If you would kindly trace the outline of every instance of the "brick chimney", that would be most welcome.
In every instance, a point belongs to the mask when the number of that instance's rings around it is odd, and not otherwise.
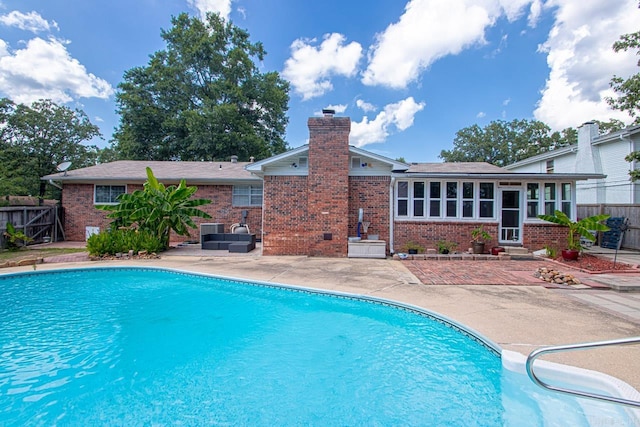
[[[334,117],[335,112],[331,110],[323,110],[323,117],[313,117],[308,119],[308,125],[310,133],[308,159],[308,216],[309,256],[347,256],[347,248],[349,201],[349,136],[351,122],[349,117]]]

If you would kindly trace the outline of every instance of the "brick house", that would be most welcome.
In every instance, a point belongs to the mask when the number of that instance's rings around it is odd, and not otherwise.
[[[516,173],[485,163],[403,163],[349,145],[350,121],[349,117],[334,117],[333,111],[325,111],[324,117],[311,117],[308,122],[310,136],[308,144],[258,162],[164,162],[120,161],[51,175],[41,178],[63,184],[62,203],[66,213],[65,227],[67,240],[83,240],[89,227],[107,227],[105,213],[94,208],[94,204],[113,203],[118,194],[139,189],[146,178],[145,167],[150,166],[159,180],[167,185],[185,178],[188,184],[199,186],[196,196],[212,199],[212,204],[201,208],[213,216],[212,222],[224,223],[226,228],[240,220],[242,210],[249,210],[247,225],[262,240],[263,255],[297,255],[345,257],[349,250],[348,237],[360,234],[363,240],[374,234],[386,254],[398,252],[407,241],[413,240],[428,248],[435,248],[439,239],[455,242],[462,251],[470,246],[471,230],[481,225],[493,236],[487,245],[514,245],[536,250],[546,245],[564,246],[565,229],[539,220],[536,215],[559,209],[575,219],[575,190],[577,181],[604,178],[598,173]]]

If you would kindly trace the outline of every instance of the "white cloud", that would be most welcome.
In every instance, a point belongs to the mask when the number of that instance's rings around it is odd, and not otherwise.
[[[52,38],[45,40],[37,37],[28,41],[24,48],[11,52],[4,41],[0,40],[0,91],[15,102],[28,104],[39,99],[48,98],[58,103],[64,103],[80,98],[89,98],[94,97],[106,99],[113,94],[113,89],[109,83],[88,72],[84,66],[76,59],[71,57],[62,41]]]
[[[322,95],[334,88],[329,78],[336,76],[343,76],[350,77],[356,74],[358,63],[362,55],[362,47],[358,42],[351,42],[345,46],[346,39],[343,35],[335,33],[325,35],[321,45],[316,47],[311,44],[317,40],[296,39],[291,46],[292,56],[286,60],[282,76],[291,82],[295,92],[299,94],[306,100]]]
[[[41,16],[41,15],[34,11],[27,13],[26,14],[18,11],[13,11],[7,14],[0,15],[0,23],[6,26],[14,27],[35,33],[42,32],[48,32],[53,29],[59,29],[57,24],[54,20],[50,23]]]
[[[95,116],[94,119],[97,122],[104,122],[104,119],[103,118],[99,116]]]
[[[484,118],[486,115],[486,113],[481,111],[476,115],[476,118]]]
[[[502,105],[505,106],[509,105],[511,101],[511,98],[506,98],[508,99],[503,100]]]
[[[455,55],[470,47],[486,43],[484,36],[487,28],[494,25],[497,20],[504,16],[511,22],[521,18],[529,6],[528,24],[534,26],[539,16],[542,5],[541,0],[412,0],[407,3],[404,13],[397,22],[390,25],[381,33],[376,36],[376,41],[369,49],[369,64],[362,77],[362,82],[367,85],[381,85],[393,88],[405,88],[410,83],[417,80],[422,72],[440,58],[450,55]],[[500,43],[506,43],[506,37]]]
[[[356,99],[356,106],[361,109],[365,112],[373,112],[377,110],[376,106],[370,103],[364,101],[360,99]]]
[[[227,21],[231,12],[231,4],[233,0],[188,0],[188,4],[199,12],[201,19],[205,19],[207,12],[211,12],[218,13]]]
[[[605,100],[606,96],[615,96],[608,83],[614,74],[625,78],[636,72],[637,59],[634,51],[614,53],[611,45],[623,34],[637,31],[637,24],[640,20],[640,13],[635,0],[627,0],[616,2],[604,2],[597,0],[583,0],[579,2],[568,0],[555,0],[554,5],[557,6],[556,20],[547,40],[540,49],[546,52],[550,73],[534,114],[535,118],[548,124],[555,129],[578,126],[585,121],[593,119],[605,120],[615,118],[630,122],[627,114],[611,110]]]
[[[357,147],[361,147],[373,143],[378,143],[383,142],[390,133],[392,127],[399,131],[403,131],[413,125],[414,118],[415,114],[423,109],[425,105],[423,102],[417,104],[412,96],[393,104],[389,104],[370,122],[367,116],[364,116],[361,122],[352,122],[351,126],[350,143]]]

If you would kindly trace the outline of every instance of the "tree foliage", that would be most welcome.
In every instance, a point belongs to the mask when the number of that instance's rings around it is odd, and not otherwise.
[[[137,190],[132,193],[120,195],[116,205],[107,205],[97,206],[101,209],[109,211],[108,217],[114,220],[112,224],[112,228],[137,226],[139,230],[151,232],[167,249],[169,245],[170,231],[172,230],[179,235],[188,236],[189,232],[188,227],[198,228],[191,217],[210,218],[212,216],[196,208],[212,202],[207,199],[190,199],[197,190],[195,186],[187,186],[185,180],[181,180],[180,185],[166,187],[156,179],[151,169],[146,167],[147,179],[142,190]]]
[[[83,144],[100,134],[98,127],[92,124],[84,112],[55,104],[50,100],[41,100],[33,103],[29,106],[22,104],[15,104],[6,98],[0,100],[0,194],[21,195],[31,195],[38,194],[41,198],[45,196],[46,184],[39,179],[43,176],[56,172],[56,165],[66,161],[71,161],[75,167],[82,167],[94,164],[98,150],[95,146]]]
[[[532,156],[574,143],[577,139],[577,132],[571,128],[566,129],[561,132],[554,132],[545,124],[539,121],[522,119],[508,122],[502,120],[492,121],[483,128],[476,124],[462,129],[457,132],[453,143],[455,147],[451,150],[442,150],[439,157],[448,162],[460,162],[483,161],[499,166],[504,166]]]
[[[640,72],[625,79],[619,76],[614,76],[609,84],[618,95],[618,98],[608,98],[607,101],[614,109],[627,112],[634,120],[633,124],[640,124]],[[636,54],[640,56],[640,31],[634,33],[622,35],[619,40],[614,43],[613,48],[614,52],[626,51],[630,49],[637,50]],[[637,64],[640,66],[640,59]]]
[[[626,111],[634,120],[633,124],[640,125],[640,71],[626,79],[618,76],[614,76],[609,84],[619,96],[616,98],[608,98],[607,101],[613,108],[622,111]],[[623,35],[612,45],[615,52],[625,51],[632,49],[636,49],[636,55],[640,55],[640,31]],[[640,151],[634,151],[625,157],[625,160],[632,163],[640,161]],[[640,180],[640,170],[636,169],[628,171],[632,181]],[[640,58],[637,64],[640,67]]]
[[[276,72],[261,73],[254,61],[262,61],[266,53],[261,43],[252,43],[247,32],[226,21],[217,14],[208,14],[204,21],[186,14],[172,18],[172,29],[160,32],[167,48],[153,54],[147,66],[133,68],[125,72],[123,81],[118,85],[117,102],[121,120],[115,135],[114,148],[119,158],[145,160],[225,160],[236,154],[240,160],[248,160],[252,156],[259,159],[283,152],[287,147],[283,139],[288,119],[285,114],[288,108],[289,86]]]

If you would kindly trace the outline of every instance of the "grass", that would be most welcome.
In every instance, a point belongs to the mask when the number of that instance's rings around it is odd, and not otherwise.
[[[47,257],[80,252],[86,252],[86,248],[38,248],[36,249],[21,249],[17,251],[10,251],[4,250],[0,251],[0,262],[9,261],[16,261],[24,259],[42,258]]]

